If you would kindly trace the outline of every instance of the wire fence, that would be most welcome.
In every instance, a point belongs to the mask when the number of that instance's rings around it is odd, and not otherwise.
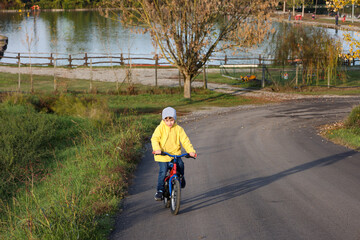
[[[331,87],[360,87],[360,66],[354,66],[340,65],[336,70],[332,70],[332,74],[328,74],[328,69],[320,68],[311,69],[311,71],[304,69],[301,64],[296,64],[294,65],[283,66],[267,65],[225,65],[220,67],[220,72],[222,76],[238,80],[240,82],[246,82],[253,79],[261,82],[263,88],[265,85],[286,86],[315,86],[324,87],[322,86]]]

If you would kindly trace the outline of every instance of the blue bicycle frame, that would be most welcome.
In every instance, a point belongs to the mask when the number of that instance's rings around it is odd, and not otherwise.
[[[175,177],[175,179],[179,179],[180,185],[181,183],[181,181],[177,173],[177,169],[175,168],[174,170],[174,164],[176,164],[178,159],[182,157],[187,157],[190,155],[187,153],[179,155],[172,155],[166,152],[162,152],[161,156],[162,155],[167,155],[171,157],[173,157],[173,163],[171,162],[170,161],[169,166],[171,169],[170,173],[169,186],[169,191],[171,194],[172,190],[172,181]]]

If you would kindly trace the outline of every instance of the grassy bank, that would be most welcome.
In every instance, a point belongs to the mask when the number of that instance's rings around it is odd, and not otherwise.
[[[350,114],[345,121],[335,124],[324,126],[321,132],[323,136],[330,140],[338,144],[346,146],[353,149],[360,150],[360,105],[352,110]]]
[[[1,123],[5,125],[1,133],[1,175],[2,183],[1,187],[0,212],[1,219],[0,232],[1,239],[98,239],[107,237],[111,224],[105,216],[116,209],[122,196],[124,195],[129,177],[141,155],[142,142],[149,134],[149,130],[154,127],[156,123],[155,118],[147,117],[141,117],[129,114],[121,114],[115,115],[107,106],[105,100],[90,96],[25,96],[21,95],[6,98],[1,105]]]
[[[122,92],[114,93],[91,94],[76,92],[51,93],[50,89],[41,94],[5,94],[1,95],[0,114],[0,123],[2,127],[0,131],[0,175],[1,179],[0,192],[0,239],[106,239],[113,225],[112,215],[118,210],[119,203],[126,193],[127,186],[138,161],[141,157],[143,146],[160,120],[159,114],[162,108],[170,105],[176,107],[181,115],[193,110],[213,106],[232,106],[243,104],[264,103],[264,100],[223,94],[201,89],[194,89],[191,100],[183,99],[183,92],[177,88],[155,88],[131,85],[133,86],[123,86]]]

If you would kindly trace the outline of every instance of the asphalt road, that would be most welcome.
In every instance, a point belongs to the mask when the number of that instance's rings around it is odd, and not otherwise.
[[[182,201],[179,215],[174,216],[161,203],[154,200],[158,167],[148,149],[136,173],[129,195],[123,203],[123,211],[119,214],[111,239],[171,239],[192,240],[273,239],[280,240],[313,239],[360,240],[360,153],[325,140],[317,134],[317,127],[325,123],[329,123],[344,119],[355,105],[360,104],[360,98],[336,99],[298,100],[285,103],[254,107],[242,108],[225,113],[212,115],[201,119],[182,124],[199,154],[197,160],[185,159],[185,174],[188,186],[182,191]]]

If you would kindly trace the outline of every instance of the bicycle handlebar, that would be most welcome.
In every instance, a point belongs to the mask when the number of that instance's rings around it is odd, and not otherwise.
[[[197,155],[196,153],[195,156],[196,157],[192,157],[188,154],[190,153],[186,153],[179,155],[173,155],[166,152],[161,152],[161,154],[156,154],[153,152],[152,152],[153,154],[158,155],[165,155],[175,158],[182,158],[180,157],[191,158],[196,159]]]

